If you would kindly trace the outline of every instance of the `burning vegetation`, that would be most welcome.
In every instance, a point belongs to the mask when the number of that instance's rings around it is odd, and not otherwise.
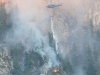
[[[59,72],[59,69],[54,69],[53,72],[55,73]]]

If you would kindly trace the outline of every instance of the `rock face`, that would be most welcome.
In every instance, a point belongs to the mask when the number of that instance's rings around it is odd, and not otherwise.
[[[66,48],[66,42],[68,42],[68,37],[72,35],[74,35],[75,29],[76,31],[78,27],[81,27],[83,30],[89,27],[90,21],[91,20],[92,20],[92,24],[93,24],[95,30],[98,30],[100,25],[100,10],[99,12],[100,8],[100,1],[98,0],[94,1],[94,0],[91,1],[91,0],[86,1],[86,0],[79,1],[81,0],[76,0],[75,2],[71,0],[70,1],[68,0],[67,1],[61,0],[63,1],[59,1],[64,3],[62,7],[56,8],[55,7],[54,12],[55,10],[53,19],[54,25],[54,29],[55,33],[58,38],[59,44],[58,42],[60,50],[65,50]],[[62,52],[64,51],[59,51]]]
[[[69,65],[70,65],[70,68],[66,68],[63,65],[63,68],[65,72],[66,70],[66,74],[71,75],[68,71],[67,73],[68,70],[74,70],[71,68],[73,68],[77,69],[73,71],[76,72],[73,74],[80,74],[82,73],[84,75],[86,73],[88,75],[99,74],[99,69],[97,70],[97,63],[99,60],[99,55],[98,53],[96,58],[95,55],[96,56],[95,52],[99,53],[99,48],[98,43],[99,45],[99,40],[100,24],[100,1],[98,0],[80,0],[76,0],[75,2],[72,0],[68,1],[70,0],[65,1],[65,0],[60,1],[64,3],[62,7],[54,9],[54,18],[53,16],[54,27],[53,27],[58,40],[58,48],[59,46],[58,53],[67,61],[65,61],[67,65],[66,67]],[[81,68],[80,73],[76,71]],[[91,59],[91,64],[88,60]],[[91,70],[89,69],[93,67],[95,67]],[[89,62],[91,65],[90,67]],[[96,62],[95,60],[96,59]]]
[[[9,51],[6,45],[4,44],[0,44],[0,75],[12,75],[10,74],[11,64],[11,59],[8,51]]]

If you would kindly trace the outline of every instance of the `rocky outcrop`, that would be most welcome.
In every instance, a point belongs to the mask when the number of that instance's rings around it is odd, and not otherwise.
[[[0,75],[11,75],[10,72],[12,66],[11,63],[11,59],[9,53],[9,51],[6,45],[4,44],[0,44]]]
[[[76,0],[75,2],[71,1],[67,0],[69,1],[66,1],[62,0],[63,1],[59,1],[64,3],[63,6],[59,7],[60,8],[55,8],[54,11],[54,15],[53,19],[54,25],[54,30],[59,42],[58,45],[59,43],[59,48],[63,50],[64,48],[64,50],[66,49],[66,45],[65,45],[68,41],[68,37],[72,35],[73,35],[73,34],[76,30],[78,27],[82,28],[81,30],[83,29],[84,32],[84,29],[88,28],[90,23],[90,20],[92,20],[92,24],[93,24],[95,30],[98,30],[100,27],[100,13],[99,8],[100,10],[99,6],[100,8],[100,1],[98,0],[94,1],[94,0],[93,1],[89,0],[87,1],[85,0],[81,2],[82,1]],[[70,5],[68,5],[68,2],[69,2]],[[59,51],[62,52],[64,51]]]

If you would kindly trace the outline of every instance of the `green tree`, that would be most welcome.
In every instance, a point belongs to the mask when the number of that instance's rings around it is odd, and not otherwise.
[[[20,65],[21,60],[22,60],[24,48],[21,44],[19,44],[15,45],[15,46],[11,48],[11,55],[13,63],[13,69],[11,70],[11,74],[14,75],[23,75],[23,72]]]
[[[84,67],[84,68],[87,74],[88,75],[97,75],[97,70],[95,66],[95,62],[94,62],[92,54],[92,50],[90,46],[88,46],[86,47],[85,60],[86,61]]]
[[[68,60],[69,59],[65,60],[62,60],[62,63],[63,69],[66,73],[68,75],[73,75],[74,71],[74,67],[72,65]]]

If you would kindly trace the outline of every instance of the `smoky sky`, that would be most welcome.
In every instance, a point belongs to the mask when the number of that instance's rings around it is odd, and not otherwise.
[[[48,32],[51,32],[50,18],[50,14],[51,10],[46,8],[46,7],[50,2],[50,1],[46,2],[46,0],[11,0],[9,4],[7,6],[7,13],[10,14],[10,19],[13,25],[11,29],[7,34],[5,38],[6,42],[10,44],[11,45],[22,42],[21,43],[25,46],[25,51],[29,51],[28,50],[33,48],[38,47],[37,52],[38,52],[42,55],[40,56],[46,55],[50,61],[48,63],[50,67],[52,64],[57,65],[60,63],[56,60],[56,54],[54,50],[54,49],[49,46],[48,36]],[[90,24],[85,22],[85,17],[89,14],[89,10],[91,10],[93,14],[97,9],[100,2],[98,1],[100,0],[63,0],[59,0],[59,2],[56,0],[55,1],[55,3],[62,3],[64,4],[60,7],[55,9],[55,13],[58,15],[54,15],[53,21],[54,27],[54,29],[53,27],[56,36],[57,36],[59,51],[58,51],[61,56],[65,58],[67,55],[70,59],[71,57],[70,49],[71,50],[73,46],[75,43],[78,48],[78,53],[80,54],[84,54],[82,50],[84,48],[84,44],[93,46],[93,42],[94,43],[98,41],[91,37],[91,32],[88,27],[89,25]],[[82,74],[80,75],[85,75],[84,70],[83,72],[82,67],[78,66],[78,68],[76,69],[76,74],[74,75]],[[41,49],[42,45],[43,42],[44,44],[44,50]],[[81,70],[78,72],[77,72],[80,68]],[[72,64],[74,64],[74,61],[73,63],[71,59]],[[87,22],[89,22],[88,20]],[[84,26],[85,24],[85,28]],[[59,16],[61,17],[58,17]],[[61,18],[63,19],[60,19]]]
[[[46,7],[45,1],[41,0],[39,1],[33,0],[35,1],[29,0],[11,0],[7,6],[7,12],[10,16],[10,20],[12,24],[12,27],[8,32],[5,38],[6,43],[11,46],[18,44],[16,43],[21,43],[25,48],[25,50],[26,52],[33,49],[35,51],[39,53],[42,57],[46,56],[48,58],[48,62],[47,67],[51,67],[54,66],[59,65],[59,61],[58,61],[56,56],[56,52],[55,52],[53,47],[50,47],[49,42],[49,38],[48,33],[51,33],[51,27],[50,23],[51,25],[50,16],[47,14],[49,14]]]

